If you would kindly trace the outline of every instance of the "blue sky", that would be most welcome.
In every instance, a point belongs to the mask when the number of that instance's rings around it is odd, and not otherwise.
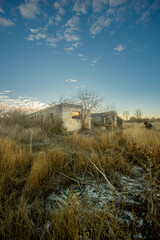
[[[48,103],[56,100],[61,96],[68,98],[76,94],[79,89],[94,89],[98,94],[104,98],[104,102],[109,104],[114,103],[115,109],[120,115],[127,110],[132,116],[136,109],[141,109],[143,114],[149,116],[160,116],[160,0],[83,0],[61,0],[57,1],[47,0],[0,0],[0,103],[9,107],[38,108],[46,107]]]

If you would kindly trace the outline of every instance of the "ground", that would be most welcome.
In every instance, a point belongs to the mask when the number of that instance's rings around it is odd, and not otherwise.
[[[132,125],[128,126],[124,129],[109,130],[97,128],[80,132],[68,133],[63,131],[58,131],[54,128],[46,129],[41,125],[36,124],[23,126],[21,123],[13,124],[8,124],[1,120],[0,129],[0,154],[1,158],[0,163],[1,167],[0,188],[0,224],[1,222],[0,233],[1,239],[25,239],[45,239],[155,239],[159,238],[160,202],[160,194],[159,190],[160,176],[160,128],[156,124],[152,130],[146,130],[142,124],[136,126]]]

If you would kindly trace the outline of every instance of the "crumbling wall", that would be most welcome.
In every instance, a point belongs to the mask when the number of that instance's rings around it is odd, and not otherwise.
[[[82,128],[82,107],[78,105],[63,103],[62,104],[56,105],[52,107],[30,114],[29,117],[35,120],[47,119],[51,119],[52,117],[56,117],[62,120],[63,125],[66,130],[69,131],[73,131],[78,130]],[[92,117],[88,116],[85,121],[85,128],[91,128],[91,118]]]
[[[118,116],[117,119],[117,126],[120,128],[124,128],[125,126],[125,121],[121,118]]]
[[[117,113],[115,112],[104,112],[102,113],[96,113],[91,115],[92,117],[92,126],[105,126],[107,128],[113,128],[117,127]]]
[[[69,131],[73,131],[78,130],[80,129],[82,124],[81,121],[81,108],[79,106],[71,104],[70,105],[66,104],[63,104],[62,107],[62,116],[63,126]],[[72,114],[76,112],[80,114],[76,116]]]
[[[48,119],[54,117],[60,118],[61,120],[62,116],[62,110],[61,105],[55,105],[55,106],[47,108],[43,110],[38,111],[31,114],[30,113],[28,117],[33,119],[35,120]]]

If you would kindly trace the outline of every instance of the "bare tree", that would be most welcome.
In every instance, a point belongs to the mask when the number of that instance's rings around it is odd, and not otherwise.
[[[128,111],[124,111],[123,114],[124,119],[127,120],[129,119],[129,112]]]
[[[57,100],[53,100],[52,102],[47,105],[52,106],[59,104],[66,103],[71,103],[69,104],[73,103],[73,100],[68,98],[66,98],[62,96],[60,96]]]
[[[138,108],[135,112],[135,115],[138,120],[140,120],[142,117],[142,111],[139,109]]]
[[[108,112],[115,111],[115,106],[113,102],[110,103],[108,102],[101,104],[97,107],[99,108],[96,108],[96,113]],[[94,113],[94,110],[93,111]]]
[[[102,98],[97,95],[94,90],[89,90],[85,89],[83,90],[79,90],[79,91],[75,97],[76,103],[80,104],[82,107],[82,111],[81,115],[82,119],[82,126],[84,129],[85,122],[87,117],[91,115],[89,114],[92,113],[94,109],[98,108],[100,105],[102,101]]]

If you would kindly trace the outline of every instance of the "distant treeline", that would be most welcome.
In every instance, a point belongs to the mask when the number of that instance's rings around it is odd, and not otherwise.
[[[141,122],[148,121],[154,123],[155,122],[159,122],[160,120],[160,118],[153,118],[155,117],[151,118],[146,118],[148,117],[141,118],[137,118],[133,116],[132,117],[131,116],[129,120],[126,120],[126,122]]]

